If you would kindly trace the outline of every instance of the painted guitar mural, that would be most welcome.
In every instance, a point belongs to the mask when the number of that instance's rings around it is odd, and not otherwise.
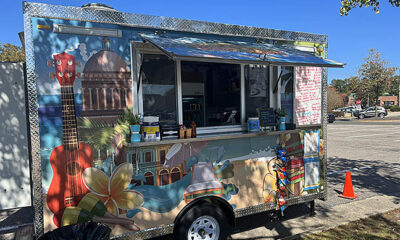
[[[75,78],[80,76],[75,72],[75,57],[65,52],[53,56],[54,61],[49,61],[49,66],[55,65],[55,75],[61,87],[62,119],[63,129],[63,144],[52,150],[50,157],[50,162],[53,172],[53,177],[47,193],[47,205],[53,214],[53,221],[56,226],[60,226],[63,213],[66,207],[77,206],[82,197],[89,191],[83,182],[82,174],[85,169],[93,166],[93,152],[91,148],[88,144],[82,142],[78,142],[77,123],[75,111],[75,107],[73,86]],[[54,78],[54,73],[49,75]]]

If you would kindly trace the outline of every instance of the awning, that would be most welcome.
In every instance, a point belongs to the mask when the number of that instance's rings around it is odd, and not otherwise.
[[[243,63],[265,64],[288,65],[331,67],[343,67],[344,64],[316,56],[314,54],[296,49],[293,47],[281,46],[265,43],[257,43],[237,41],[223,41],[212,39],[188,37],[177,37],[163,36],[151,34],[139,34],[143,39],[151,43],[172,58],[189,61],[209,61]]]

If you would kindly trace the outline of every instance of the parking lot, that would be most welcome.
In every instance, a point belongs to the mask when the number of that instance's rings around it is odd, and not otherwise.
[[[345,124],[338,122],[328,125],[328,185],[329,200],[321,204],[330,206],[347,202],[348,200],[338,198],[337,193],[342,191],[346,170],[350,170],[352,174],[354,189],[360,195],[359,199],[363,199],[380,194],[400,194],[400,126],[395,122],[369,122],[354,121]]]

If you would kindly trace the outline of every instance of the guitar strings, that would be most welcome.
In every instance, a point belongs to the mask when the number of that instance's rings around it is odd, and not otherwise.
[[[70,147],[69,144],[70,144],[67,127],[68,121],[68,115],[64,114],[67,112],[68,106],[68,101],[66,97],[66,88],[64,84],[65,84],[63,68],[62,63],[60,60],[54,60],[55,64],[59,66],[60,71],[62,75],[61,78],[61,84],[62,82],[61,90],[62,106],[63,126],[64,150],[65,150],[65,146]],[[67,169],[67,185],[71,192],[72,190],[72,195],[74,195],[74,192],[73,185],[69,180],[69,175],[70,169],[69,161],[70,157],[69,155],[69,151],[65,151],[64,151],[66,160],[67,160],[66,171]],[[68,203],[70,200],[70,196],[68,196]],[[65,195],[63,201],[65,202],[66,200]],[[63,104],[63,101],[67,105]]]
[[[74,100],[73,83],[71,80],[72,72],[76,72],[75,71],[72,60],[71,62],[67,61],[68,71],[67,75],[68,77],[69,83],[71,84],[70,88],[68,88],[70,96],[69,101],[71,102],[70,105],[71,112],[74,114],[70,114],[71,121],[72,127],[72,131],[74,140],[73,145],[74,150],[73,152],[74,162],[73,167],[74,165],[74,172],[76,183],[78,183],[78,186],[74,186],[74,188],[77,187],[76,191],[77,189],[79,195],[83,194],[82,182],[80,181],[82,180],[80,175],[81,173],[80,169],[81,165],[79,154],[79,150],[78,137],[76,120],[75,111],[75,104]],[[78,165],[76,164],[76,160],[78,160]]]

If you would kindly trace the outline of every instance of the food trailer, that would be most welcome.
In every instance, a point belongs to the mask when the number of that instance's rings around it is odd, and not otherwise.
[[[327,198],[326,174],[327,92],[327,67],[343,67],[343,64],[327,59],[328,39],[326,35],[313,34],[119,12],[105,5],[95,4],[73,7],[24,2],[23,6],[31,144],[33,189],[35,216],[35,231],[37,235],[64,226],[91,220],[102,223],[112,223],[112,235],[117,238],[144,239],[172,233],[175,239],[224,239],[235,226],[235,218],[269,210],[284,211],[287,206]]]

